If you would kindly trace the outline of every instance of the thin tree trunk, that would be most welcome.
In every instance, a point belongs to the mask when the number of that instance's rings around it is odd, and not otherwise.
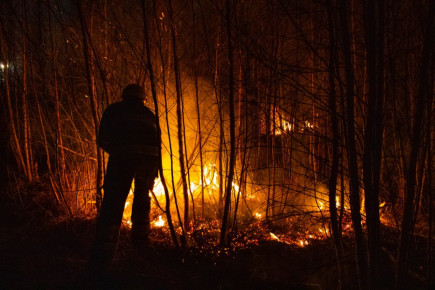
[[[381,286],[379,285],[380,259],[380,228],[379,205],[379,187],[383,137],[383,118],[384,80],[383,62],[384,44],[384,1],[366,0],[364,10],[364,18],[366,34],[367,55],[368,91],[367,120],[364,139],[363,174],[365,198],[366,220],[368,235],[369,277],[368,286],[372,289],[377,289]]]
[[[433,246],[432,242],[433,220],[433,197],[434,191],[432,187],[432,169],[433,159],[432,155],[433,151],[431,150],[432,142],[431,138],[432,138],[431,130],[432,126],[429,125],[427,134],[428,136],[428,144],[427,148],[428,162],[427,173],[428,171],[428,190],[429,188],[428,195],[428,249],[427,272],[427,279],[428,289],[433,289],[435,285],[434,286],[433,259],[433,250],[432,252]],[[429,120],[430,120],[429,124],[433,124],[433,118],[432,111],[434,106],[432,101],[431,107],[428,107]],[[433,92],[433,85],[432,90]],[[431,61],[434,62],[434,60]]]
[[[28,32],[27,21],[27,10],[26,5],[27,4],[23,3],[22,10],[23,15],[22,20],[22,27],[23,31],[22,40],[23,51],[22,58],[22,82],[23,88],[22,92],[21,99],[23,122],[23,138],[25,170],[26,176],[29,182],[33,182],[33,169],[31,149],[31,136],[29,114],[28,110],[27,93],[28,88],[27,73],[27,62],[28,54],[26,33]]]
[[[224,246],[226,239],[225,239],[228,220],[229,214],[229,208],[231,200],[232,182],[234,173],[236,148],[235,147],[235,121],[234,98],[234,66],[233,53],[231,31],[231,11],[230,0],[226,0],[226,21],[228,48],[229,74],[229,104],[230,126],[230,157],[228,173],[228,177],[226,185],[225,196],[224,213],[222,219],[222,226],[220,236],[220,245]]]
[[[149,74],[150,83],[155,110],[155,115],[158,132],[159,144],[163,143],[162,142],[161,137],[161,131],[159,119],[159,113],[155,80],[153,68],[151,60],[151,52],[149,38],[147,10],[146,11],[145,1],[141,1],[142,7],[144,27],[144,38],[145,42],[147,63],[147,67]],[[178,247],[178,243],[177,238],[173,224],[170,209],[170,200],[169,193],[166,182],[163,172],[163,168],[161,146],[159,151],[158,149],[159,159],[159,167],[160,179],[162,183],[164,190],[166,201],[166,205],[165,210],[169,228],[175,246]]]
[[[171,133],[169,121],[169,113],[167,99],[167,95],[166,91],[168,84],[170,72],[169,68],[171,67],[170,62],[171,64],[170,49],[170,44],[171,43],[167,42],[167,56],[168,60],[166,66],[165,63],[161,45],[162,41],[161,32],[157,24],[157,29],[159,37],[159,45],[160,43],[159,51],[162,67],[163,96],[164,97],[165,109],[166,127],[168,134],[169,151],[171,168],[170,167],[171,175],[171,182],[174,199],[178,221],[182,232],[182,236],[184,237],[185,233],[183,225],[182,226],[183,221],[181,217],[178,201],[175,183],[174,170],[174,160],[173,155],[174,157],[171,138]],[[186,240],[182,238],[181,242],[183,246],[186,246]],[[167,73],[166,77],[166,71],[165,66],[168,68]],[[155,14],[155,19],[158,16]],[[153,2],[154,6],[155,8],[155,2]]]
[[[177,112],[177,117],[178,137],[180,172],[182,183],[184,202],[184,228],[188,231],[190,226],[189,219],[189,197],[187,185],[185,159],[183,148],[184,148],[183,141],[183,126],[182,105],[183,99],[182,93],[181,80],[177,50],[175,27],[173,16],[172,0],[168,0],[168,8],[170,23],[170,29],[171,33],[174,64],[174,69],[176,86]]]
[[[435,112],[435,106],[433,92],[432,94],[431,99],[433,99],[429,107],[428,105],[428,114],[429,126],[427,126],[427,138],[428,142],[427,151],[427,157],[428,163],[427,170],[428,180],[427,184],[428,192],[428,249],[427,272],[427,279],[428,289],[432,289],[435,288],[434,281],[435,274],[433,264],[433,243],[432,239],[433,233],[433,196],[435,192],[433,189],[433,181],[432,176],[433,164],[433,153],[434,151],[432,147],[434,145],[433,140],[435,140],[434,136],[435,131],[432,124],[435,124],[435,114],[432,113]],[[432,56],[432,67],[434,67],[435,62],[435,58]],[[434,85],[432,82],[430,91],[432,92],[434,91]],[[431,74],[435,73],[433,70]]]
[[[219,78],[219,45],[217,45],[215,52],[215,59],[214,82],[214,87],[215,95],[218,107],[219,121],[219,139],[218,160],[218,164],[219,168],[218,171],[219,179],[218,214],[218,218],[222,218],[223,214],[223,205],[224,181],[223,174],[224,170],[223,161],[223,152],[225,147],[224,130],[224,123],[222,103],[222,96],[219,83],[220,79]],[[219,21],[217,36],[217,43],[220,43],[220,28],[221,26]],[[219,86],[219,92],[218,89],[218,84]]]
[[[333,19],[333,13],[332,11],[333,1],[329,0],[327,4],[328,25],[329,31],[329,94],[329,111],[331,123],[332,137],[332,158],[331,171],[329,179],[329,206],[332,236],[336,253],[339,275],[339,289],[349,289],[347,273],[345,272],[344,253],[341,230],[340,226],[337,219],[336,192],[339,161],[339,140],[340,140],[338,123],[336,101],[335,78],[334,76],[337,69],[335,69],[337,56],[335,45],[336,41],[335,30],[335,22]]]
[[[57,61],[57,57],[55,48],[54,43],[52,31],[51,13],[48,13],[48,17],[50,36],[50,41],[52,57],[53,71],[54,91],[55,103],[56,127],[56,156],[57,174],[59,178],[59,186],[62,192],[65,186],[68,190],[68,183],[66,175],[66,171],[65,158],[62,134],[62,128],[60,112],[59,87],[58,89]]]
[[[343,50],[345,65],[345,73],[346,79],[345,83],[346,87],[346,124],[347,126],[346,139],[350,176],[350,200],[352,223],[355,236],[355,245],[357,265],[358,281],[358,289],[366,289],[367,275],[367,266],[366,249],[364,245],[364,240],[361,222],[360,205],[359,178],[357,154],[355,139],[354,96],[355,98],[354,87],[354,74],[352,65],[350,43],[351,39],[349,35],[347,13],[347,0],[340,0],[340,7],[339,11],[343,41]]]
[[[193,227],[195,227],[196,219],[195,206],[195,202],[191,186],[190,170],[193,163],[193,161],[189,163],[189,158],[187,148],[187,144],[185,120],[185,107],[184,102],[182,99],[181,106],[182,126],[183,138],[184,142],[183,143],[183,147],[186,165],[186,174],[187,180],[186,180],[188,195],[189,193],[191,201],[192,209],[192,213]],[[190,222],[189,223],[189,227],[188,225],[187,230],[191,229],[190,228]],[[193,154],[191,156],[193,159]],[[190,216],[189,219],[190,220]]]
[[[90,37],[86,22],[83,13],[83,1],[77,1],[77,7],[82,31],[83,51],[85,59],[85,64],[87,83],[92,116],[94,128],[95,138],[95,146],[97,157],[96,184],[96,204],[98,213],[101,207],[102,199],[102,166],[103,168],[102,159],[102,152],[97,143],[97,139],[99,126],[99,122],[95,92],[95,84],[93,72],[93,68],[91,51],[89,50],[88,39]]]
[[[195,9],[194,0],[192,0],[192,12],[193,34],[193,49],[194,71],[195,98],[196,111],[197,113],[198,137],[200,164],[200,172],[201,194],[201,205],[202,217],[204,218],[205,203],[204,196],[204,174],[203,153],[202,136],[201,121],[201,117],[199,96],[198,79],[198,75],[196,45],[196,24]]]

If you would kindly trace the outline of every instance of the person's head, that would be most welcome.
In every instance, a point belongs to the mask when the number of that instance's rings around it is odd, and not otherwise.
[[[129,85],[125,87],[122,93],[121,98],[124,100],[133,100],[144,101],[146,100],[146,96],[145,91],[143,87],[137,84],[129,84]]]

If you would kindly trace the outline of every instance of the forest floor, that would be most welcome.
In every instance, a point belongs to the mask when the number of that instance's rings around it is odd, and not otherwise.
[[[73,218],[59,218],[58,212],[47,210],[56,206],[45,202],[43,198],[33,197],[34,202],[23,203],[6,200],[1,202],[0,215],[0,289],[7,289],[155,289],[337,289],[338,285],[335,252],[330,240],[317,240],[304,247],[290,245],[258,236],[255,242],[248,241],[252,236],[238,235],[239,244],[223,250],[208,240],[211,233],[199,233],[204,246],[192,246],[186,249],[177,249],[172,244],[168,233],[158,229],[153,229],[151,237],[154,246],[140,255],[132,250],[128,239],[129,229],[125,227],[121,229],[118,247],[113,263],[109,270],[97,278],[86,270],[89,253],[95,230],[95,219]],[[386,268],[385,285],[392,285],[392,272]],[[352,269],[354,261],[352,251],[349,250],[348,265]],[[202,242],[197,239],[195,245]]]

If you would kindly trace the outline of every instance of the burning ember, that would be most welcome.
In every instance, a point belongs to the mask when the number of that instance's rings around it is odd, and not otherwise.
[[[274,240],[279,241],[279,239],[275,234],[271,232],[270,235],[270,237]]]

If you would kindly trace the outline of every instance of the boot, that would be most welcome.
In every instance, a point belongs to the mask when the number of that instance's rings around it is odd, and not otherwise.
[[[89,264],[89,269],[98,272],[106,272],[108,269],[113,259],[117,246],[119,231],[119,226],[111,226],[98,229],[95,240],[92,246],[90,259]]]

